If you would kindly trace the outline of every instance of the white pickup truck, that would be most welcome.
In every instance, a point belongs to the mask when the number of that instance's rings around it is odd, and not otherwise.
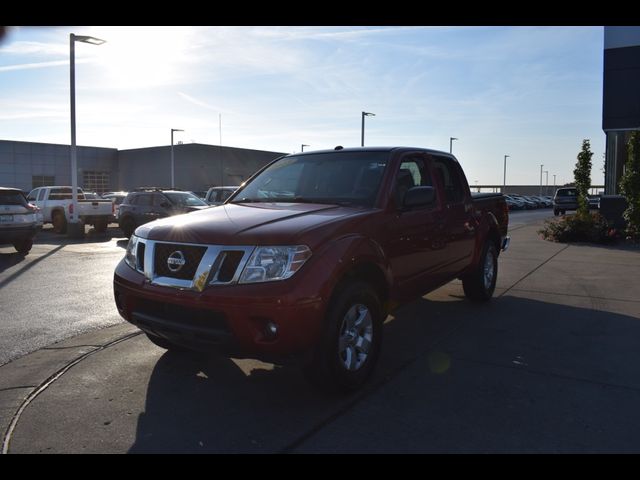
[[[68,186],[48,186],[37,188],[31,191],[27,197],[28,201],[39,207],[43,215],[43,223],[52,223],[56,233],[66,233],[67,225],[72,213],[72,189]],[[85,224],[93,225],[97,232],[105,232],[108,224],[114,213],[113,204],[110,200],[86,200],[82,189],[78,188],[77,192],[78,200],[78,218]]]

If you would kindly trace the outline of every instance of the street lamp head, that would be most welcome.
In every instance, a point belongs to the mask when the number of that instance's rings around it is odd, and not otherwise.
[[[172,127],[171,131],[174,132],[181,131],[185,131],[182,129],[173,129]]]
[[[374,113],[366,112],[363,111],[362,114],[364,116],[375,116],[375,114]]]
[[[88,36],[83,36],[72,34],[71,34],[74,41],[75,41],[92,44],[93,45],[101,45],[107,42],[105,40],[94,37]]]
[[[454,137],[450,137],[450,140],[458,140],[458,138]]]

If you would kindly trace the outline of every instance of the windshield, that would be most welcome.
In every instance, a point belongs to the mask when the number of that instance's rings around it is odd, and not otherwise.
[[[300,202],[372,206],[376,198],[381,179],[389,157],[389,152],[330,152],[299,156],[288,156],[274,163],[256,177],[233,197],[232,203],[253,202]]]
[[[577,196],[577,190],[575,189],[559,189],[556,193],[557,196]]]
[[[173,204],[180,207],[203,206],[209,206],[208,204],[194,194],[186,192],[170,192],[172,193],[165,192],[165,194],[170,200]]]

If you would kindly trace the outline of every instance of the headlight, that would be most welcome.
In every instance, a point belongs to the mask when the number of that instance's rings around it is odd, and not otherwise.
[[[244,269],[239,279],[239,283],[252,283],[263,282],[287,279],[302,267],[302,266],[311,255],[311,250],[306,246],[300,245],[298,246],[279,246],[257,247],[251,256]]]
[[[129,240],[126,250],[125,257],[125,261],[129,266],[135,270],[137,270],[137,250],[139,237],[132,234]]]

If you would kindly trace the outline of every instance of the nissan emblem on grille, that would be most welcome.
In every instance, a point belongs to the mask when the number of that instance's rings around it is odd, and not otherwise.
[[[178,272],[185,264],[186,262],[184,255],[181,251],[175,251],[171,253],[167,259],[167,266],[170,271],[174,273]]]

